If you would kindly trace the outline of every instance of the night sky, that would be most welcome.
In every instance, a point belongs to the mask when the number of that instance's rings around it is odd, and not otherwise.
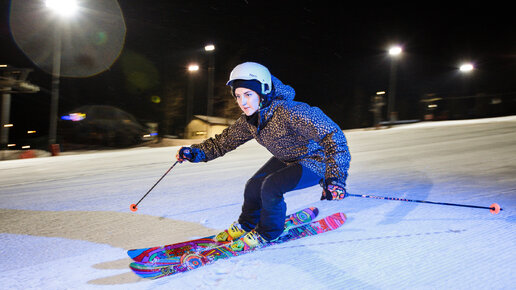
[[[64,113],[82,105],[105,104],[117,106],[134,115],[143,122],[150,121],[161,122],[163,118],[161,104],[150,102],[152,95],[167,99],[167,88],[174,87],[184,93],[187,86],[187,65],[195,60],[202,67],[195,80],[196,114],[205,114],[204,96],[206,92],[208,58],[203,49],[205,44],[212,43],[216,45],[215,58],[216,95],[230,96],[224,85],[232,68],[237,64],[246,61],[255,61],[266,65],[275,76],[296,89],[296,99],[320,107],[343,128],[372,126],[372,114],[368,111],[371,96],[381,90],[388,90],[390,61],[386,51],[390,44],[400,44],[405,49],[397,69],[397,109],[402,119],[419,119],[418,105],[421,96],[431,93],[446,97],[473,95],[478,93],[499,94],[516,93],[516,22],[508,3],[503,5],[490,2],[477,5],[467,1],[464,5],[428,1],[406,4],[385,3],[381,4],[353,4],[349,1],[258,1],[249,0],[189,1],[150,1],[120,0],[127,30],[124,48],[119,58],[107,71],[88,78],[63,78],[61,82],[60,113]],[[9,1],[2,2],[0,36],[1,46],[0,62],[17,67],[30,67],[36,69],[29,77],[30,81],[44,88],[50,89],[50,76],[36,67],[14,42],[9,29]],[[44,91],[38,94],[13,96],[11,119],[27,126],[37,126],[43,135],[47,129],[50,93]],[[127,69],[131,67],[131,61],[145,63],[139,67],[153,77],[147,83],[136,87],[128,79]],[[463,61],[472,61],[477,69],[467,77],[458,73],[458,65]]]

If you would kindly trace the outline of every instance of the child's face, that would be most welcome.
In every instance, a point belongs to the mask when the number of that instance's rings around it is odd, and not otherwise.
[[[259,95],[254,91],[250,89],[241,87],[235,89],[235,96],[240,108],[247,116],[251,116],[253,114],[259,109],[260,99]]]

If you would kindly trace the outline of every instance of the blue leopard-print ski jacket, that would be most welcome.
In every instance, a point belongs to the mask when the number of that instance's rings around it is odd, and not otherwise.
[[[249,140],[254,139],[276,157],[287,164],[299,163],[317,174],[324,180],[331,179],[345,185],[351,157],[348,148],[346,138],[339,126],[328,117],[317,107],[312,107],[305,103],[294,101],[295,92],[293,88],[284,84],[272,75],[272,80],[274,89],[270,97],[269,104],[258,111],[258,120],[253,122],[244,114],[232,125],[225,129],[222,133],[199,144],[192,145],[193,148],[200,150],[196,161],[209,161],[222,156],[226,153],[235,149]]]

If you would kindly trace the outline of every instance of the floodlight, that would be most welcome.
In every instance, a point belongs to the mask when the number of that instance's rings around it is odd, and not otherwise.
[[[78,8],[77,1],[75,0],[45,0],[45,6],[53,11],[54,11],[60,15],[67,17],[71,16],[76,12]]]
[[[401,54],[402,52],[402,47],[398,46],[394,46],[389,49],[389,54],[392,56],[396,56]]]

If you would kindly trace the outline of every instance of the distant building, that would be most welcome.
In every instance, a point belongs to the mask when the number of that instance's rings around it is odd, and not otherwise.
[[[516,113],[516,93],[486,94],[481,93],[471,96],[446,97],[433,94],[424,95],[420,100],[421,107],[420,111],[423,119],[427,121],[436,120],[451,120],[495,117],[513,115]]]
[[[185,134],[185,139],[206,139],[214,136],[221,133],[225,128],[234,123],[236,120],[219,117],[206,116],[202,115],[194,115],[193,118],[187,126]]]

